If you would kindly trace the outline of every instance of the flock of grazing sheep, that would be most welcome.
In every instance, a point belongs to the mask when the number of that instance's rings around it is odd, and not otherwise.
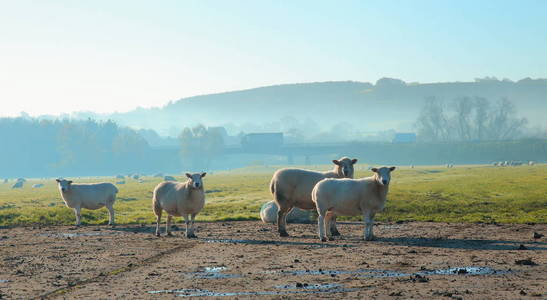
[[[298,219],[299,215],[306,215],[306,211],[317,209],[318,217],[318,231],[320,240],[324,241],[340,234],[336,226],[336,217],[362,215],[365,223],[364,240],[372,240],[374,236],[372,228],[375,214],[383,209],[385,204],[392,172],[396,167],[371,168],[372,176],[354,180],[354,165],[358,160],[345,157],[333,161],[334,167],[332,171],[321,172],[292,168],[279,169],[275,172],[269,187],[275,201],[264,204],[260,213],[263,222],[276,222],[280,236],[284,237],[289,236],[286,230],[287,216]],[[160,237],[160,224],[163,210],[167,213],[166,234],[171,236],[170,229],[173,217],[183,217],[186,225],[186,237],[195,238],[194,222],[196,216],[205,206],[205,195],[203,179],[207,173],[186,173],[187,181],[178,183],[171,177],[158,184],[153,191],[152,208],[156,218],[156,235]],[[75,213],[77,226],[81,225],[81,208],[95,210],[106,206],[109,212],[109,224],[114,226],[114,204],[118,190],[113,183],[77,184],[65,179],[57,179],[59,191],[67,207],[72,208]]]

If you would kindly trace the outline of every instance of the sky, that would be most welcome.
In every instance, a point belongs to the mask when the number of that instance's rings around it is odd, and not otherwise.
[[[23,111],[33,115],[70,113],[76,111],[92,111],[105,113],[128,111],[137,107],[156,107],[184,97],[287,83],[348,80],[374,82],[382,77],[398,78],[410,82],[472,81],[476,78],[488,76],[517,80],[527,77],[547,79],[547,1],[461,0],[338,1],[238,0],[215,1],[65,0],[0,0],[0,116],[17,116]]]

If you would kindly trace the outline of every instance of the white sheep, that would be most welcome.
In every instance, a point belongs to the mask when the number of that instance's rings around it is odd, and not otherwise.
[[[76,226],[81,226],[81,209],[83,208],[93,210],[99,209],[103,207],[107,208],[109,212],[109,225],[114,225],[114,219],[115,215],[113,206],[118,192],[116,186],[111,183],[75,184],[70,180],[60,179],[56,179],[60,193],[67,207],[71,208],[74,210],[76,217]]]
[[[264,204],[263,204],[260,210],[260,214],[261,220],[265,223],[276,223],[279,209],[274,201],[270,201]],[[306,223],[310,221],[311,214],[311,210],[303,210],[295,207],[286,215],[286,221],[290,223]]]
[[[160,236],[160,223],[163,210],[167,211],[166,234],[171,235],[170,231],[171,221],[173,216],[184,216],[186,227],[186,237],[191,238],[195,238],[194,227],[195,216],[201,211],[205,203],[205,196],[202,177],[205,177],[206,173],[198,173],[192,174],[186,173],[188,180],[184,182],[165,181],[158,184],[154,190],[152,202],[153,202],[153,210],[157,219],[156,236]]]
[[[32,185],[32,188],[40,188],[44,186],[44,184],[40,183]]]
[[[318,227],[319,237],[321,241],[326,241],[325,232],[329,225],[332,219],[338,215],[350,216],[359,215],[363,215],[365,224],[364,239],[368,241],[373,239],[373,226],[375,214],[383,209],[387,199],[387,195],[391,178],[390,174],[396,167],[382,167],[370,169],[374,172],[374,176],[358,179],[325,179],[319,182],[314,188],[312,192],[312,200],[316,205],[318,213]],[[327,230],[328,238],[332,239],[329,231]]]
[[[311,197],[311,192],[316,183],[325,178],[353,178],[354,170],[354,165],[358,160],[345,157],[338,160],[332,160],[335,165],[333,171],[321,172],[299,169],[281,169],[275,172],[270,183],[270,190],[279,209],[277,223],[279,235],[283,237],[289,236],[286,230],[286,215],[293,207],[297,207],[301,209],[316,209]],[[334,235],[339,235],[335,220],[331,224],[331,230]]]

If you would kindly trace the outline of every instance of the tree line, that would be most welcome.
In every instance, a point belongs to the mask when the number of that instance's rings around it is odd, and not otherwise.
[[[4,177],[33,177],[99,175],[109,175],[115,172],[140,172],[144,169],[154,169],[153,162],[147,164],[151,153],[151,149],[145,139],[134,130],[126,127],[122,127],[111,121],[99,122],[90,119],[86,120],[40,120],[28,118],[0,118],[0,175]]]

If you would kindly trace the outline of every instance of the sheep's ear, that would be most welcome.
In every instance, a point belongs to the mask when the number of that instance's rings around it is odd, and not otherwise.
[[[68,184],[72,184],[74,182],[70,180],[71,181],[67,181]]]
[[[191,179],[192,177],[190,173],[186,173],[185,175],[189,178]]]
[[[335,165],[339,165],[341,163],[337,160],[332,160],[332,161]]]
[[[391,170],[389,171],[394,171],[396,168],[397,167],[393,166],[389,168]]]
[[[372,173],[373,172],[377,172],[379,170],[376,168],[371,168]]]
[[[353,159],[351,160],[352,164],[354,164],[359,160],[355,159]]]
[[[56,183],[57,181],[59,184],[60,180],[61,179],[56,179]]]
[[[206,176],[207,173],[205,172],[204,171],[201,175],[202,178]]]

